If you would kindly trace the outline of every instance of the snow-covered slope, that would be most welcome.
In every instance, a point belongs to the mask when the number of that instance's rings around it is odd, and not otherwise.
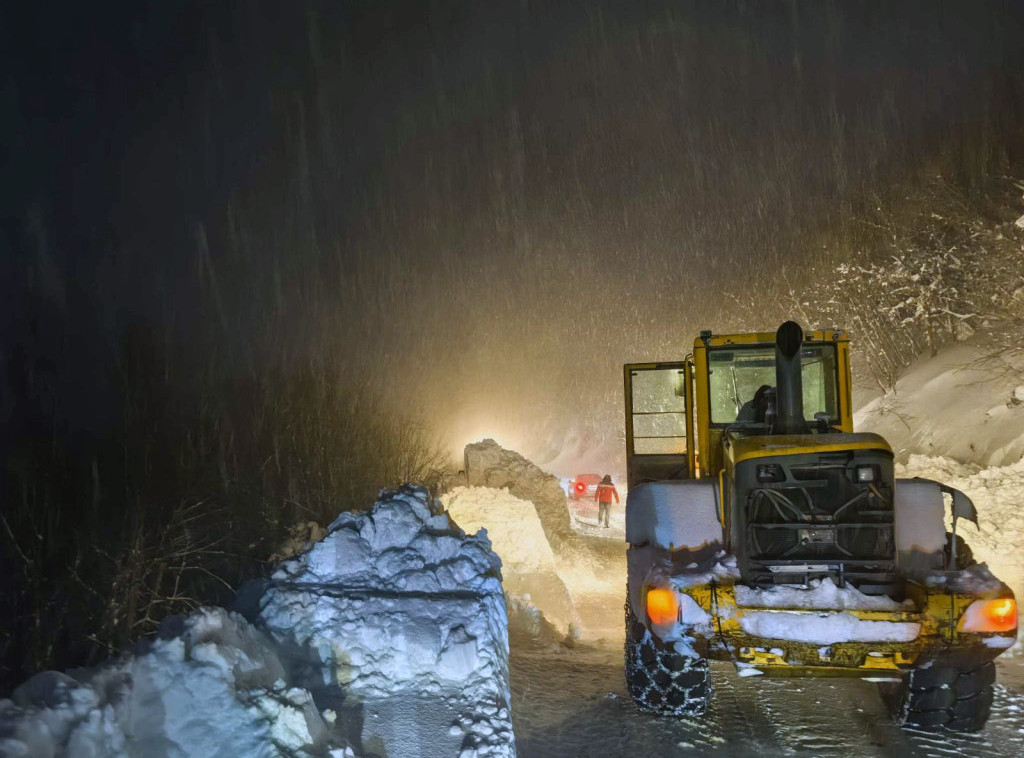
[[[893,390],[872,400],[854,414],[856,430],[878,432],[891,443],[898,460],[905,461],[910,454],[948,457],[963,462],[1000,466],[1017,462],[1024,453],[1024,353],[1002,349],[984,334],[942,351],[934,357],[921,359],[908,368]]]

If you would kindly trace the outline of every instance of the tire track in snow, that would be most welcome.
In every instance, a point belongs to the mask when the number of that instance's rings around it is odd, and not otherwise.
[[[711,707],[703,719],[668,720],[637,712],[629,699],[623,677],[621,648],[610,646],[547,646],[513,636],[511,663],[513,709],[518,751],[521,758],[648,756],[735,756],[763,758],[770,756],[824,756],[878,758],[1015,758],[1024,754],[1024,687],[1009,674],[1006,685],[997,685],[992,717],[986,729],[976,735],[934,734],[901,729],[892,722],[874,683],[858,680],[739,678],[729,664],[712,663],[714,694]]]
[[[792,754],[777,737],[770,711],[764,708],[764,703],[749,679],[738,677],[731,664],[712,662],[714,694],[707,718],[714,720],[716,733],[722,742],[733,750],[754,750],[758,747],[775,755]]]

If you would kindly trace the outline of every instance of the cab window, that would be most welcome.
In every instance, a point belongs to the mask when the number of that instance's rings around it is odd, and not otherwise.
[[[775,345],[751,345],[709,349],[708,356],[711,424],[723,425],[752,420],[749,410],[759,389],[763,387],[775,387]],[[838,383],[836,351],[832,344],[804,346],[801,351],[804,417],[812,422],[817,414],[824,413],[833,421],[838,421],[839,413],[837,399]]]
[[[686,417],[683,398],[683,369],[674,366],[665,368],[631,370],[631,400],[633,447],[633,454],[648,455],[680,454],[686,452]]]

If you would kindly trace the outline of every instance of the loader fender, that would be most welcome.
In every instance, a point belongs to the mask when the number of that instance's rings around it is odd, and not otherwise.
[[[896,479],[894,483],[895,539],[901,573],[905,576],[919,580],[932,571],[943,569],[945,563],[944,552],[947,548],[944,493],[951,495],[951,518],[965,518],[977,524],[976,509],[968,497],[958,490],[928,479],[914,478],[910,479]]]
[[[643,483],[633,488],[628,492],[626,510],[626,541],[633,546],[651,545],[673,551],[680,550],[699,551],[723,544],[723,530],[719,518],[717,484],[709,480],[684,480]]]
[[[944,505],[942,494],[938,484],[928,480],[896,479],[894,485],[894,533],[901,575],[920,580],[932,571],[942,569],[945,540]]]
[[[667,584],[670,576],[692,570],[696,572],[707,571],[724,547],[723,529],[719,519],[717,484],[712,481],[687,480],[679,481],[647,482],[629,490],[626,507],[627,566],[629,602],[637,618],[645,618],[642,596],[643,586],[650,583]]]

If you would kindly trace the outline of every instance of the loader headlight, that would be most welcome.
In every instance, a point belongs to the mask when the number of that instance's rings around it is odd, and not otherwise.
[[[863,465],[855,467],[855,479],[857,483],[868,483],[876,481],[878,477],[875,465]]]
[[[652,623],[658,625],[672,625],[678,620],[679,612],[679,603],[675,592],[669,588],[659,587],[652,587],[647,590],[646,601],[647,614]]]
[[[1014,598],[999,598],[998,599],[974,601],[966,610],[958,626],[961,631],[978,632],[1005,632],[1014,630],[1017,626],[1017,605]]]

